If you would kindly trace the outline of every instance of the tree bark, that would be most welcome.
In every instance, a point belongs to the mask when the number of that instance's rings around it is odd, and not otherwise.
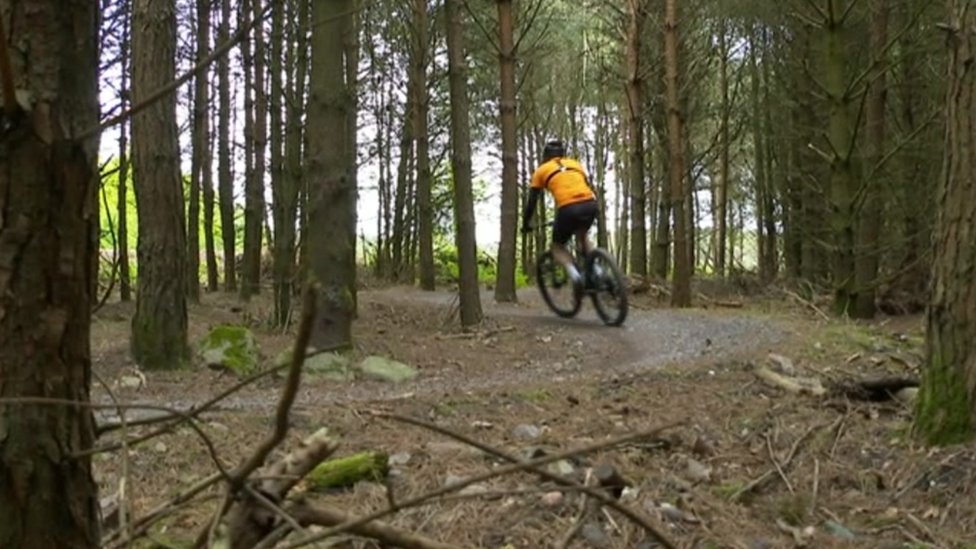
[[[200,283],[199,279],[200,261],[199,237],[200,233],[200,200],[205,159],[209,154],[210,131],[209,124],[209,70],[205,69],[196,75],[194,86],[194,103],[192,125],[192,144],[191,179],[187,226],[187,296],[190,301],[200,302]],[[196,6],[197,32],[196,43],[197,47],[196,58],[197,63],[209,55],[210,15],[210,0],[197,0]]]
[[[832,237],[831,268],[835,312],[844,315],[850,313],[854,296],[854,225],[853,206],[857,180],[851,156],[853,151],[854,127],[851,111],[851,96],[848,90],[848,66],[845,49],[845,31],[841,17],[849,0],[827,0],[826,6],[824,61],[825,72],[824,85],[830,107],[828,139],[830,147],[830,183],[828,197],[830,207],[829,222]]]
[[[630,236],[630,260],[629,271],[642,277],[647,275],[646,208],[646,186],[644,170],[644,123],[643,119],[644,97],[644,80],[642,74],[644,68],[640,59],[641,41],[646,15],[646,0],[628,0],[629,17],[626,38],[626,64],[627,68],[625,85],[628,118],[627,123],[630,160],[628,164],[629,170],[629,194],[631,227]]]
[[[518,221],[518,166],[517,105],[515,72],[516,54],[514,38],[513,0],[499,0],[497,4],[499,37],[500,93],[500,113],[502,165],[500,232],[494,297],[497,302],[516,302],[517,298],[515,281],[516,241],[516,228]]]
[[[931,276],[931,299],[926,318],[927,329],[926,362],[915,411],[914,432],[926,442],[935,445],[945,445],[972,440],[976,426],[976,279],[973,275],[976,270],[976,182],[976,111],[976,75],[973,71],[972,60],[976,54],[976,5],[973,0],[947,0],[949,25],[953,30],[948,40],[949,52],[946,98],[946,123],[943,174],[938,191],[938,205]]]
[[[350,346],[352,342],[352,324],[355,308],[355,239],[356,233],[355,198],[356,190],[352,176],[350,135],[347,129],[347,117],[354,116],[353,104],[345,68],[345,48],[352,21],[345,16],[351,9],[351,0],[312,3],[311,20],[318,22],[312,29],[311,47],[310,90],[307,120],[308,149],[305,175],[309,191],[308,202],[308,235],[331,235],[327,238],[311,238],[306,242],[310,272],[316,283],[320,286],[315,321],[310,345],[315,348]]]
[[[119,283],[120,301],[127,302],[132,300],[131,273],[129,255],[128,209],[128,188],[130,176],[130,161],[128,137],[129,123],[124,121],[119,127],[119,168],[116,211],[117,209],[117,232],[119,271]],[[128,98],[131,92],[129,81],[131,46],[130,42],[132,13],[130,4],[126,4],[123,9],[122,36],[120,46],[120,108],[125,109],[129,103]]]
[[[242,48],[245,59],[245,137],[248,172],[245,177],[245,223],[241,278],[241,298],[247,299],[260,292],[261,270],[261,259],[263,247],[263,230],[265,214],[264,183],[267,142],[267,102],[265,88],[265,54],[263,26],[259,25],[254,29],[253,56],[249,45],[250,39],[245,39]],[[260,17],[262,10],[261,0],[246,0],[242,9],[244,25],[250,25],[253,17]]]
[[[672,282],[671,305],[677,307],[687,307],[691,305],[691,259],[688,252],[686,211],[684,204],[686,194],[684,186],[684,165],[682,146],[682,131],[681,108],[679,96],[679,85],[677,11],[676,0],[666,0],[665,32],[666,93],[668,109],[669,173],[670,177],[674,232],[674,270]]]
[[[171,369],[184,365],[188,357],[187,335],[188,325],[185,283],[186,279],[186,245],[184,205],[176,115],[176,96],[171,94],[150,105],[133,117],[132,125],[134,185],[139,219],[137,304],[132,323],[131,353],[138,364],[147,369]],[[138,104],[175,78],[176,33],[176,0],[136,0],[133,22],[133,103]]]
[[[876,290],[880,260],[880,241],[883,199],[888,193],[883,191],[883,178],[875,172],[872,178],[862,181],[863,186],[857,237],[857,253],[855,264],[855,284],[856,298],[853,310],[853,317],[864,319],[874,318],[876,311]],[[865,107],[865,157],[868,174],[873,173],[874,167],[880,164],[885,154],[886,70],[880,59],[877,69],[873,72]],[[888,21],[889,11],[888,0],[874,0],[869,50],[878,56],[882,55],[888,39]]]
[[[224,268],[224,290],[230,292],[236,291],[236,235],[234,219],[234,195],[231,168],[231,138],[230,131],[231,101],[230,94],[231,88],[229,59],[225,54],[218,62],[218,85],[219,89],[218,108],[218,189]],[[221,0],[221,20],[218,30],[218,44],[224,44],[229,40],[231,11],[230,0]]]
[[[728,215],[727,211],[730,168],[730,139],[729,126],[731,111],[729,94],[728,67],[729,47],[728,43],[729,25],[726,19],[722,18],[719,22],[719,72],[721,100],[720,110],[719,147],[719,172],[714,194],[715,198],[714,214],[715,234],[714,238],[715,268],[715,274],[720,277],[724,277],[726,273],[726,248],[728,236],[727,223]]]
[[[416,0],[414,4],[414,30],[416,34],[413,52],[414,116],[413,132],[416,142],[416,184],[417,230],[417,244],[419,248],[419,282],[422,289],[430,291],[435,290],[435,268],[433,254],[433,212],[431,200],[432,188],[429,152],[428,114],[429,104],[427,75],[429,46],[428,41],[427,0]]]
[[[451,160],[454,177],[454,198],[459,271],[459,296],[461,324],[466,327],[478,324],[482,319],[478,273],[471,158],[470,118],[470,101],[467,95],[467,71],[461,12],[461,0],[445,0],[446,41],[447,45],[452,149]]]
[[[24,0],[4,3],[0,13],[5,51],[9,48],[12,84],[33,98],[30,112],[24,112],[9,95],[4,97],[5,130],[0,137],[0,399],[53,398],[80,402],[79,406],[21,403],[0,405],[0,545],[5,549],[97,549],[100,545],[98,497],[89,457],[74,458],[73,454],[91,449],[95,440],[93,415],[84,405],[90,401],[91,368],[90,335],[93,279],[92,263],[98,256],[95,232],[99,210],[89,200],[97,184],[97,136],[81,142],[73,137],[99,123],[98,78],[98,3],[78,1]]]

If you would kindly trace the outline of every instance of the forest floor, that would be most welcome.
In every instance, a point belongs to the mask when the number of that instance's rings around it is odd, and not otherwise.
[[[868,323],[826,319],[814,306],[779,291],[744,297],[731,288],[700,288],[698,308],[677,311],[650,295],[635,296],[624,328],[604,327],[588,302],[575,320],[560,320],[545,308],[534,289],[521,290],[518,305],[495,305],[488,291],[482,296],[486,319],[477,331],[461,333],[451,315],[453,294],[396,287],[360,291],[355,356],[383,355],[418,368],[418,379],[400,384],[305,377],[293,411],[286,451],[322,426],[342,438],[338,457],[369,449],[388,452],[392,468],[386,483],[361,482],[349,491],[308,495],[361,515],[429,491],[487,471],[501,463],[488,454],[422,428],[369,413],[377,410],[424,420],[520,457],[555,453],[679,422],[653,438],[557,462],[554,470],[581,481],[599,465],[611,465],[631,482],[620,503],[647,518],[679,547],[755,549],[789,547],[976,548],[976,447],[924,450],[909,438],[910,407],[893,398],[867,403],[829,390],[846,380],[917,373],[923,336],[921,317],[884,318]],[[494,478],[387,518],[390,523],[461,548],[657,548],[647,533],[614,510],[580,511],[582,496],[525,473]],[[176,372],[143,372],[145,384],[118,383],[133,374],[127,343],[132,304],[110,303],[97,312],[93,327],[94,367],[100,381],[93,390],[96,402],[118,400],[187,408],[238,382],[234,375],[202,367]],[[195,431],[185,428],[131,447],[126,461],[119,452],[98,455],[95,472],[105,501],[117,492],[124,475],[133,516],[141,516],[215,470],[210,451]],[[201,417],[200,425],[227,466],[239,464],[270,431],[282,379],[270,377],[240,391]],[[295,335],[265,328],[270,309],[266,292],[246,305],[224,294],[208,294],[190,312],[191,339],[196,342],[215,324],[245,324],[252,328],[268,363],[291,345]],[[196,505],[183,507],[151,531],[160,547],[183,547],[203,526],[218,499],[216,490]],[[756,378],[755,366],[769,363],[769,352],[791,359],[790,379],[818,378],[828,390],[826,395],[794,394]],[[148,432],[152,427],[132,427],[103,435],[103,443]],[[580,516],[581,527],[568,546],[562,543]]]

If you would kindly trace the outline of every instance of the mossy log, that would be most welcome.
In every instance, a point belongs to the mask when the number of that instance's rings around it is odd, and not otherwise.
[[[373,481],[382,480],[387,474],[389,469],[387,453],[380,451],[368,451],[322,462],[306,477],[307,486],[310,490],[319,491],[350,487],[362,480]]]

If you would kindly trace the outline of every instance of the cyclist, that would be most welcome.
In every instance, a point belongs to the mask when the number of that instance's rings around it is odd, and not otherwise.
[[[585,171],[579,162],[566,156],[566,146],[561,140],[551,140],[544,145],[542,162],[533,174],[527,199],[524,207],[522,229],[523,234],[531,231],[530,222],[534,214],[536,203],[544,188],[552,194],[556,208],[552,236],[552,251],[555,260],[564,267],[573,282],[576,291],[582,291],[584,284],[583,277],[574,264],[566,245],[572,236],[576,236],[578,244],[582,242],[587,253],[593,248],[587,234],[595,220],[599,211],[595,193],[589,182]]]

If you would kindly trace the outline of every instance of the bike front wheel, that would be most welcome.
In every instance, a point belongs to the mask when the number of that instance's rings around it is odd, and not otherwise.
[[[574,285],[563,268],[554,260],[553,253],[549,250],[539,255],[536,267],[536,279],[538,288],[543,299],[549,308],[558,316],[564,318],[574,317],[579,311],[582,305],[581,295],[574,291]]]
[[[610,326],[621,326],[626,319],[629,307],[626,284],[623,274],[612,257],[607,251],[597,247],[589,253],[587,259],[587,270],[591,278],[592,290],[591,295],[595,309],[603,322]]]

